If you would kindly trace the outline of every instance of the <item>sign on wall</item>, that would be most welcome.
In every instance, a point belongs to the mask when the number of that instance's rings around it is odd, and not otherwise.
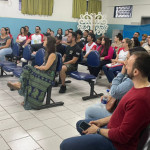
[[[114,18],[131,18],[132,17],[132,13],[133,5],[128,5],[124,6],[115,6],[114,9]]]

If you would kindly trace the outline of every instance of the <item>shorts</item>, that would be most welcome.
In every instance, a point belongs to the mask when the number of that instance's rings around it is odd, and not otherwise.
[[[71,64],[65,64],[65,65],[67,68],[67,72],[70,72],[78,70],[76,69],[78,68]]]

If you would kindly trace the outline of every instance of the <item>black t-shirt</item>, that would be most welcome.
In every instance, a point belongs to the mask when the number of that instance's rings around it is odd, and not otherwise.
[[[66,51],[66,55],[65,62],[69,61],[73,59],[73,57],[78,57],[79,58],[81,54],[82,51],[80,47],[76,44],[72,47],[71,46],[67,46]],[[78,60],[75,64],[71,64],[74,65],[76,68],[78,65]]]
[[[62,56],[65,54],[66,50],[66,46],[65,46],[61,44],[60,44],[56,46],[56,51],[62,54]]]
[[[0,38],[0,47],[5,46],[7,42],[7,40],[11,39],[10,36],[4,37],[6,38],[1,38],[1,35]],[[9,47],[11,46],[10,44]]]
[[[76,43],[78,44],[77,45],[82,49],[84,46],[83,42],[81,41]]]

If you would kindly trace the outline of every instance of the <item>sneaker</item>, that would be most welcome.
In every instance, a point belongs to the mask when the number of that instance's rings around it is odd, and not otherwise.
[[[61,85],[59,92],[60,93],[65,93],[66,91],[66,86]]]
[[[23,58],[21,58],[22,63],[23,62],[27,62],[27,60]]]

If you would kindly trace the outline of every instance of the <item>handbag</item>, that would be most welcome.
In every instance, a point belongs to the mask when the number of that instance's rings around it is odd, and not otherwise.
[[[107,103],[106,106],[107,111],[111,112],[112,113],[116,108],[119,102],[118,100],[112,97],[111,98]]]

